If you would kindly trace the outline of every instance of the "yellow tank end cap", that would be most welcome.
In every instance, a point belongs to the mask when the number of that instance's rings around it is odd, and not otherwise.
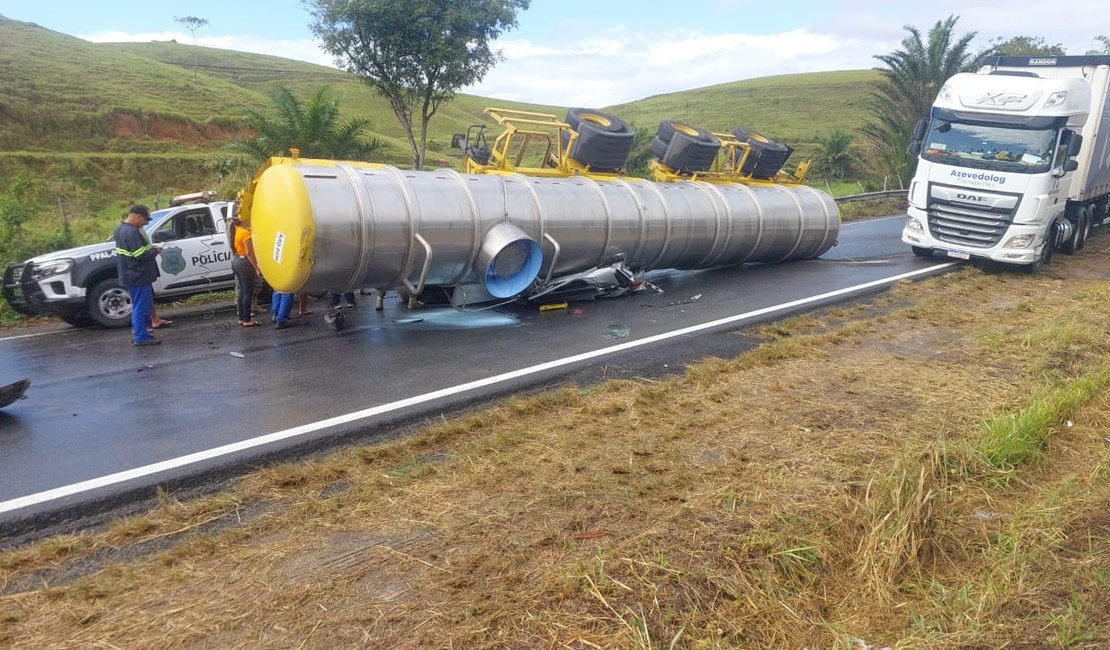
[[[310,275],[315,228],[312,203],[302,177],[294,164],[283,164],[270,167],[261,174],[255,188],[250,222],[255,252],[264,278],[275,290],[288,293],[299,291]]]

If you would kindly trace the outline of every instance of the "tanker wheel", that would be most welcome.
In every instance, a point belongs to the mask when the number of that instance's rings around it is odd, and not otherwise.
[[[600,130],[594,123],[583,120],[578,127],[579,136],[570,155],[572,159],[597,171],[616,171],[623,166],[632,148],[635,134],[630,128],[623,132]]]
[[[632,147],[635,133],[633,128],[619,117],[605,112],[583,108],[570,108],[567,113],[564,122],[578,133],[574,148],[568,155],[572,159],[597,171],[617,171],[623,166]],[[564,131],[560,136],[564,148],[568,145],[570,135]]]
[[[741,171],[750,175],[763,178],[770,178],[779,172],[792,152],[791,148],[767,137],[758,131],[738,128],[733,131],[734,136],[740,142],[749,144],[751,151]]]
[[[710,136],[710,140],[692,137],[683,131],[676,131],[672,138],[668,155],[661,161],[671,168],[686,172],[708,171],[712,166],[720,148],[720,142],[717,138]]]
[[[583,108],[570,108],[566,114],[565,121],[571,128],[577,131],[583,122],[594,125],[598,131],[617,133],[624,133],[631,130],[630,126],[619,117],[601,111]]]
[[[662,160],[666,155],[668,147],[668,143],[664,141],[658,136],[655,136],[651,144],[651,150],[656,159]]]
[[[711,142],[719,142],[716,137],[706,130],[697,127],[686,123],[673,120],[662,120],[657,129],[657,136],[665,143],[669,144],[676,133],[685,135],[689,139],[708,143]]]

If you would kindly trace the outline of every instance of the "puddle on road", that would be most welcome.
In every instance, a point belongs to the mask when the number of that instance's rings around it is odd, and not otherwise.
[[[520,324],[519,318],[509,314],[491,310],[461,312],[452,308],[432,309],[424,308],[411,316],[394,319],[388,322],[388,327],[402,327],[408,329],[478,329],[511,326]]]

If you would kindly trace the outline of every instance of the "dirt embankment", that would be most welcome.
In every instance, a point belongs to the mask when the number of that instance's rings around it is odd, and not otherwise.
[[[176,119],[158,116],[139,116],[132,113],[115,112],[109,118],[112,137],[121,138],[137,138],[144,137],[162,140],[174,140],[190,144],[227,142],[237,137],[244,137],[250,134],[244,129],[211,123],[200,124],[184,119]]]

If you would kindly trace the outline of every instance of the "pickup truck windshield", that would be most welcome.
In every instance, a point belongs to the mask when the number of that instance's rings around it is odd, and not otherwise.
[[[933,119],[922,146],[922,158],[933,162],[958,166],[1029,174],[1046,172],[1050,169],[1058,133],[1055,128],[1041,129],[1026,129],[1003,126],[963,123],[938,119]]]

